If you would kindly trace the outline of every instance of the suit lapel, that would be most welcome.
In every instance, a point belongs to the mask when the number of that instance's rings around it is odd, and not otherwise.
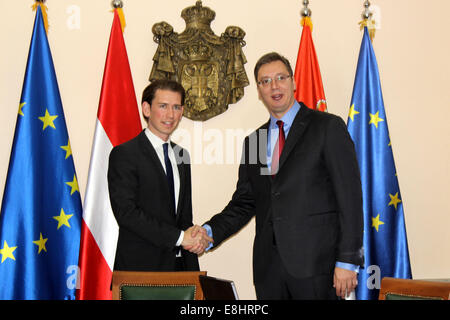
[[[301,103],[301,107],[296,116],[289,131],[289,133],[287,138],[280,158],[279,165],[279,171],[282,167],[291,152],[305,131],[311,119],[312,111],[307,107]]]
[[[164,169],[155,150],[153,146],[146,136],[145,132],[142,132],[139,136],[140,141],[141,149],[146,156],[153,164],[155,168],[159,168],[157,170],[160,175],[165,178],[166,176]],[[167,185],[167,189],[168,189],[168,185],[166,184]]]
[[[270,118],[269,121],[262,126],[257,130],[257,145],[255,149],[254,145],[252,150],[250,146],[250,154],[253,150],[257,149],[257,162],[258,174],[263,177],[264,183],[270,183],[272,179],[271,180],[270,169],[267,165],[267,150],[268,136],[269,132]]]
[[[156,151],[144,132],[142,132],[139,137],[142,150],[144,154],[149,160],[156,169],[157,173],[160,177],[160,181],[163,181],[163,185],[161,187],[165,189],[165,192],[167,196],[167,201],[170,201],[170,197],[169,188],[167,180],[167,176],[163,166],[156,152]],[[180,181],[181,179],[181,173],[180,175]],[[172,209],[175,210],[175,208]],[[180,188],[181,190],[181,185]]]

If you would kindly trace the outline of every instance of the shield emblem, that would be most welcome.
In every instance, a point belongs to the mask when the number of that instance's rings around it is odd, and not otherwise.
[[[203,7],[201,1],[197,1],[196,5],[183,10],[181,16],[186,22],[186,29],[180,34],[174,32],[172,27],[166,22],[156,23],[152,29],[154,40],[159,45],[153,58],[154,61],[149,79],[151,81],[158,79],[170,79],[180,82],[186,90],[186,98],[184,112],[184,116],[190,119],[204,121],[209,119],[226,111],[229,104],[236,103],[244,96],[244,87],[250,85],[243,65],[247,62],[241,47],[246,46],[243,40],[245,33],[241,28],[230,25],[220,37],[214,34],[210,26],[215,17],[215,12],[207,7]]]

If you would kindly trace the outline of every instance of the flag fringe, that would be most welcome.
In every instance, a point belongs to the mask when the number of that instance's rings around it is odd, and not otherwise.
[[[36,11],[38,6],[40,6],[44,22],[44,26],[47,34],[48,34],[48,28],[49,28],[47,11],[48,9],[46,5],[44,3],[40,2],[37,2],[32,5],[32,10],[35,11]]]
[[[366,26],[368,29],[370,38],[372,42],[375,36],[376,28],[375,24],[375,20],[363,19],[365,20],[363,20],[359,22],[361,32]]]
[[[117,11],[118,15],[121,25],[122,33],[123,33],[126,26],[126,23],[124,13],[122,8],[116,8],[110,11],[112,12]]]
[[[313,24],[311,18],[309,17],[303,17],[301,21],[301,25],[304,27],[305,25],[310,27],[311,33],[313,29]]]

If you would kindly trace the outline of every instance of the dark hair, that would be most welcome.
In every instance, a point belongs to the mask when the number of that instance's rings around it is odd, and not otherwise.
[[[182,85],[175,81],[166,79],[156,79],[149,85],[145,88],[142,95],[142,99],[141,103],[147,102],[151,105],[157,90],[159,89],[163,90],[167,90],[180,93],[181,97],[181,104],[184,105],[185,95],[185,91]]]
[[[151,84],[146,87],[143,92],[141,104],[147,101],[151,105],[156,93],[157,89],[163,90],[167,90],[180,93],[181,97],[181,105],[184,105],[185,99],[185,90],[181,84],[173,80],[165,79],[156,79],[151,82]],[[144,115],[143,116],[147,122],[149,118]]]
[[[270,63],[276,61],[281,61],[286,67],[291,77],[293,75],[293,71],[291,66],[289,60],[283,56],[275,52],[271,52],[264,55],[258,60],[255,66],[254,71],[255,80],[258,81],[258,72],[262,65]]]

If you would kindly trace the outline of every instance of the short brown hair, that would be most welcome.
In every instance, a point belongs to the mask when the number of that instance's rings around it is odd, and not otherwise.
[[[184,105],[185,95],[185,90],[182,85],[177,82],[172,80],[162,79],[158,79],[150,83],[144,90],[142,95],[142,99],[141,103],[147,102],[151,105],[154,98],[155,94],[158,89],[171,91],[180,93],[181,97],[181,104]]]
[[[288,59],[278,53],[274,52],[272,52],[264,55],[258,60],[255,66],[254,71],[255,80],[258,81],[258,72],[262,65],[270,63],[276,61],[281,61],[286,67],[288,71],[290,76],[293,76],[293,72],[292,68]]]
[[[181,99],[181,105],[184,105],[185,101],[185,94],[186,96],[185,90],[181,84],[173,80],[165,79],[158,79],[151,82],[151,84],[146,87],[143,92],[142,97],[141,104],[147,102],[151,105],[156,93],[157,89],[163,90],[167,90],[180,93]],[[148,121],[148,117],[144,116],[145,120]]]

